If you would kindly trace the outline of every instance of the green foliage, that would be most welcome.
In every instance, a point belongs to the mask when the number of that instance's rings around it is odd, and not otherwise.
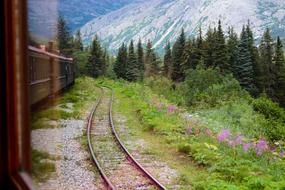
[[[148,41],[146,49],[145,58],[144,57],[145,63],[145,75],[146,77],[155,76],[159,73],[159,63],[157,57],[157,56],[154,49],[153,49],[151,41]]]
[[[214,54],[215,56],[213,60],[212,59],[214,67],[219,67],[221,71],[225,73],[229,72],[230,68],[230,66],[228,62],[226,45],[225,43],[225,39],[223,31],[221,24],[221,22],[219,19],[218,25],[218,29],[215,35],[216,35],[216,42],[214,48]]]
[[[72,36],[70,31],[68,27],[66,22],[62,16],[59,16],[57,26],[57,41],[59,50],[61,53],[62,54],[66,56],[71,56],[72,54],[73,49],[72,45]]]
[[[133,41],[132,40],[129,46],[128,56],[126,68],[125,79],[129,81],[136,81],[141,77],[140,74],[141,74],[140,71],[141,68],[139,68],[137,57],[135,53]]]
[[[38,182],[43,182],[47,180],[53,172],[57,171],[56,170],[55,164],[53,162],[57,159],[51,156],[46,152],[44,152],[36,150],[32,150],[32,175],[34,179]]]
[[[261,114],[265,117],[267,121],[264,126],[266,134],[267,137],[272,141],[285,140],[285,110],[281,108],[275,103],[265,97],[260,97],[262,98],[255,99],[252,104],[255,111],[256,111]]]
[[[104,54],[98,37],[97,34],[93,40],[91,50],[88,64],[86,65],[88,73],[91,77],[97,78],[97,77],[105,75],[107,67],[106,61],[104,58]]]
[[[172,55],[170,43],[167,43],[167,44],[165,48],[164,63],[163,73],[165,77],[169,78],[171,77],[172,59]]]
[[[145,71],[144,62],[144,51],[142,45],[141,39],[139,39],[139,41],[137,45],[137,61],[139,72],[139,79],[142,80],[143,80],[144,76],[144,69]]]
[[[172,50],[172,75],[171,77],[174,81],[179,82],[183,81],[184,79],[184,73],[182,63],[183,65],[183,55],[185,47],[186,41],[185,33],[183,28],[179,37],[175,43],[174,44]]]
[[[88,73],[87,66],[89,60],[90,54],[88,51],[75,51],[73,54],[74,61],[76,68],[75,70],[76,74],[77,77],[85,75]]]
[[[247,95],[241,88],[236,80],[230,75],[223,76],[225,75],[220,74],[219,70],[212,68],[207,69],[200,65],[196,70],[191,69],[189,72],[188,71],[185,83],[187,91],[186,94],[187,104],[194,106],[215,106],[222,103],[224,101],[230,100],[233,97],[237,97],[241,95]]]
[[[251,50],[249,44],[249,37],[244,26],[241,34],[241,38],[238,47],[237,59],[235,64],[234,71],[236,77],[240,83],[240,85],[253,95],[257,93],[257,89],[255,85],[253,65],[251,55]]]
[[[260,79],[260,90],[261,92],[265,91],[267,95],[271,98],[273,97],[273,91],[272,87],[274,83],[274,73],[271,71],[274,71],[273,58],[273,40],[271,36],[270,30],[267,28],[263,35],[259,49],[260,53],[260,58],[261,56],[260,63],[260,70],[261,76],[259,77]]]
[[[121,79],[119,78],[125,79],[126,77],[126,71],[127,61],[128,57],[127,48],[124,43],[123,43],[120,48],[119,48],[117,57],[116,61],[114,65],[114,71],[117,77],[117,78]]]
[[[274,61],[275,69],[274,83],[273,88],[274,94],[274,98],[279,104],[285,108],[285,60],[284,56],[283,45],[279,37],[278,36],[275,51]]]

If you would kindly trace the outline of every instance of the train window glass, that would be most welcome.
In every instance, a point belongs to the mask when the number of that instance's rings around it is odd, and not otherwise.
[[[66,47],[72,40],[72,34],[67,25],[59,13],[60,0],[28,0],[28,53],[29,95],[30,113],[31,155],[32,167],[31,172],[33,181],[39,189],[67,189],[73,185],[68,182],[72,180],[61,174],[63,173],[67,175],[74,169],[72,165],[68,164],[70,158],[66,153],[66,148],[70,148],[69,143],[73,143],[74,139],[68,136],[75,135],[71,133],[66,134],[66,123],[70,122],[76,126],[76,120],[69,121],[65,118],[72,114],[72,105],[68,99],[64,99],[66,93],[73,86],[75,74],[71,71],[74,66],[72,56],[72,52]],[[71,35],[66,39],[63,29]]]

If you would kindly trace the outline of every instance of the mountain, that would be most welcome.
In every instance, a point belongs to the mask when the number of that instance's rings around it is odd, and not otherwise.
[[[57,19],[60,13],[66,20],[69,26],[72,32],[73,32],[81,27],[85,24],[93,19],[123,7],[124,6],[135,1],[136,0],[28,0],[28,8],[29,30],[32,35],[43,39],[49,39],[54,37],[56,30],[56,25]]]
[[[265,28],[268,27],[272,29],[274,36],[279,35],[285,38],[285,1],[283,0],[194,0],[146,0],[133,2],[119,9],[98,17],[87,23],[81,29],[81,31],[85,44],[90,44],[95,34],[99,35],[103,42],[111,51],[115,51],[123,42],[128,43],[133,39],[137,41],[140,37],[145,44],[148,39],[153,41],[154,46],[161,51],[167,41],[173,42],[179,34],[183,27],[188,36],[196,35],[201,25],[204,34],[209,26],[215,27],[219,19],[222,21],[225,31],[229,26],[233,26],[237,32],[241,31],[243,25],[250,21],[256,37],[260,38]]]

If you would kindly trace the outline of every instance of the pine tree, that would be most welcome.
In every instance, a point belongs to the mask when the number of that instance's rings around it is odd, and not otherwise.
[[[186,39],[184,31],[184,29],[183,28],[179,37],[175,43],[174,43],[172,51],[172,79],[177,82],[179,82],[183,81],[185,77],[184,78],[183,63],[183,56],[185,47]]]
[[[145,71],[144,64],[144,51],[142,45],[141,40],[140,38],[137,46],[137,61],[139,72],[139,79],[142,80],[143,80],[144,76],[144,69]]]
[[[254,83],[254,79],[253,66],[250,53],[249,42],[249,38],[246,31],[245,27],[244,26],[241,35],[240,41],[238,46],[238,50],[237,59],[235,66],[235,72],[240,83],[240,85],[252,94],[255,94],[257,90],[255,85]]]
[[[222,72],[226,73],[230,71],[230,66],[227,59],[227,52],[223,30],[221,25],[221,21],[219,19],[218,25],[218,29],[215,34],[215,38],[214,55],[213,64],[215,67],[219,67],[220,68]]]
[[[170,78],[171,76],[172,59],[172,57],[171,46],[169,42],[168,42],[165,48],[164,62],[164,66],[163,71],[165,77]]]
[[[215,57],[214,50],[214,49],[216,42],[216,35],[214,31],[210,26],[206,34],[206,38],[205,40],[203,50],[204,48],[204,62],[206,67],[214,67],[214,65],[213,61]]]
[[[238,36],[236,32],[235,34],[233,27],[231,27],[230,29],[229,27],[228,37],[229,35],[227,42],[227,50],[228,62],[230,66],[230,70],[236,77],[236,73],[234,73],[235,64],[237,59],[237,55],[238,41]]]
[[[60,53],[66,56],[71,56],[72,54],[72,41],[73,39],[66,22],[62,16],[59,16],[57,26],[57,40],[58,46]]]
[[[145,75],[146,77],[153,76],[157,75],[159,71],[159,67],[156,54],[155,53],[152,47],[152,45],[151,41],[148,41],[146,49],[145,58]]]
[[[274,59],[275,71],[274,76],[275,74],[274,81],[273,89],[274,93],[274,98],[281,106],[285,107],[285,60],[284,56],[283,45],[279,36],[278,36],[276,45]]]
[[[273,40],[271,36],[270,30],[267,28],[262,38],[261,43],[259,48],[260,54],[260,89],[266,93],[270,98],[273,98],[273,92],[274,76],[273,53]]]
[[[87,70],[89,73],[89,75],[95,78],[96,78],[105,74],[106,66],[103,57],[103,53],[98,36],[96,35],[92,43],[91,52],[90,51],[91,57],[90,55],[89,61],[87,65]]]
[[[133,40],[131,40],[129,47],[127,63],[126,70],[126,80],[131,81],[135,81],[139,79],[140,74],[137,62],[137,58],[135,53]]]
[[[74,51],[83,51],[83,45],[80,31],[79,29],[76,33],[75,37],[73,41],[73,47]]]
[[[250,22],[248,20],[248,23],[246,27],[246,31],[248,38],[248,43],[250,51],[251,60],[253,65],[254,77],[255,85],[258,89],[257,93],[253,95],[257,96],[261,91],[260,78],[261,74],[259,60],[259,54],[258,49],[255,45],[254,36],[253,38],[253,33],[250,26]]]
[[[126,74],[127,58],[127,48],[124,43],[123,43],[119,49],[118,52],[116,60],[114,64],[114,71],[118,79],[119,78],[126,79]]]

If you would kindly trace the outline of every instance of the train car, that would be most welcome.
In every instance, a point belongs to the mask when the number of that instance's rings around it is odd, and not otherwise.
[[[29,63],[29,74],[30,96],[30,105],[35,105],[43,101],[49,97],[54,95],[62,91],[70,86],[74,83],[75,76],[74,71],[74,66],[73,59],[64,57],[48,51],[44,48],[39,48],[29,46],[28,51]]]

